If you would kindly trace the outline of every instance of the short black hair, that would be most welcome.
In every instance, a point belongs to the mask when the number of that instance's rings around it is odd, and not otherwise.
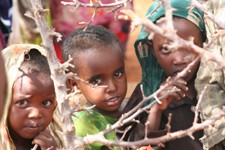
[[[65,60],[66,62],[69,58],[69,54],[74,60],[73,62],[74,64],[72,65],[75,65],[78,56],[80,52],[83,52],[91,48],[97,48],[97,49],[101,47],[111,47],[113,46],[119,48],[123,53],[124,55],[124,48],[121,43],[115,35],[109,30],[102,26],[89,26],[86,28],[79,28],[73,31],[70,35],[63,43],[62,52],[64,62]]]

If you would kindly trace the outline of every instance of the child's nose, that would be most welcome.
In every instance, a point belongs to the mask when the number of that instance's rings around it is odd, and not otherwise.
[[[173,63],[176,65],[180,65],[188,63],[186,62],[188,61],[184,58],[189,54],[184,50],[176,50],[173,55],[174,55],[174,58]]]
[[[107,90],[108,92],[112,92],[116,90],[116,85],[114,80],[110,80],[108,83],[108,87]]]
[[[41,117],[41,113],[39,109],[37,108],[31,108],[28,116],[30,118],[40,118]]]

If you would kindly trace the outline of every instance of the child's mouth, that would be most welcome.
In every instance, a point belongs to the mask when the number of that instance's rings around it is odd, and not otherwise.
[[[39,131],[40,131],[40,127],[36,126],[38,127],[27,127],[27,129],[34,132]]]
[[[108,105],[117,105],[119,102],[119,96],[114,96],[116,97],[113,97],[109,99],[106,101]]]
[[[34,123],[32,123],[26,126],[27,131],[31,133],[38,133],[42,130],[41,125],[36,122]]]

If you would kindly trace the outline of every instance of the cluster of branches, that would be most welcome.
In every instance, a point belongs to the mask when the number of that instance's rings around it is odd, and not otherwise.
[[[53,37],[56,36],[61,41],[61,35],[55,32],[52,28],[48,26],[45,18],[45,14],[48,10],[43,9],[41,2],[41,0],[31,0],[32,8],[32,12],[27,15],[35,20],[36,24],[42,38],[42,45],[47,51],[47,56],[50,67],[55,89],[63,132],[64,141],[66,146],[65,150],[83,149],[86,144],[90,144],[94,142],[100,142],[110,147],[115,145],[125,147],[137,148],[141,146],[150,145],[155,145],[175,139],[179,137],[188,136],[193,137],[192,134],[198,130],[202,130],[216,121],[225,115],[225,109],[221,113],[201,123],[197,123],[199,102],[201,101],[201,97],[204,93],[204,89],[201,94],[195,110],[195,118],[193,121],[193,126],[185,130],[175,132],[171,133],[170,130],[166,135],[156,138],[149,138],[146,136],[143,140],[131,142],[127,142],[122,140],[118,141],[112,141],[105,139],[104,135],[119,128],[125,124],[134,121],[135,118],[143,112],[149,110],[156,102],[161,103],[162,97],[158,99],[156,95],[163,90],[170,84],[170,80],[168,78],[168,84],[162,87],[146,98],[143,93],[143,100],[135,107],[125,114],[123,114],[117,122],[100,133],[93,135],[88,135],[83,138],[75,137],[75,128],[71,117],[73,113],[81,109],[79,101],[71,108],[68,98],[77,92],[67,95],[66,81],[68,76],[71,76],[71,74],[65,74],[65,72],[70,65],[71,58],[66,62],[62,64],[59,63],[53,45]],[[167,29],[161,28],[157,26],[146,18],[142,18],[136,15],[133,11],[124,9],[120,11],[124,14],[117,17],[120,19],[129,20],[131,21],[131,31],[137,27],[143,25],[147,29],[153,33],[157,33],[172,41],[171,48],[184,47],[190,47],[194,52],[198,53],[201,59],[207,61],[213,61],[219,64],[223,68],[225,68],[225,59],[220,55],[215,54],[197,46],[191,40],[189,41],[184,40],[177,35],[172,22],[172,9],[168,0],[162,0],[162,5],[164,5],[166,9],[166,14],[163,20],[167,25]],[[77,1],[79,0],[75,0],[72,2],[62,2],[62,4],[71,6],[75,9],[82,7],[90,7],[95,10],[91,19],[89,22],[83,23],[87,26],[92,22],[95,17],[95,12],[102,8],[109,8],[109,11],[114,12],[116,17],[118,11],[126,6],[126,4],[131,0],[115,0],[115,2],[108,4],[104,4],[99,0],[94,1],[96,2],[84,3]],[[225,24],[224,20],[216,18],[207,8],[205,4],[201,4],[196,0],[192,0],[190,9],[196,7],[200,9],[222,29],[217,32],[216,38],[224,34]],[[189,69],[194,62],[177,75],[177,78],[181,77],[188,73]],[[142,107],[146,101],[153,98],[156,100],[148,106]],[[203,46],[205,47],[209,46],[210,41]],[[79,79],[76,75],[72,74],[72,75]],[[164,94],[167,96],[168,92]],[[88,82],[84,81],[88,84]]]

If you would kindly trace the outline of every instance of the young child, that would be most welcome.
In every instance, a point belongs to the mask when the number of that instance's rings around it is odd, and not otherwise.
[[[63,55],[64,61],[68,61],[69,55],[73,58],[72,64],[76,67],[70,70],[78,75],[77,76],[83,80],[70,80],[69,82],[71,87],[79,89],[84,96],[86,98],[87,102],[86,106],[96,106],[88,112],[84,111],[74,113],[76,117],[73,118],[76,130],[76,135],[83,137],[89,134],[94,134],[98,133],[103,130],[109,125],[111,125],[117,121],[121,114],[121,105],[125,97],[127,89],[127,83],[125,71],[124,56],[124,51],[123,47],[115,35],[105,28],[100,26],[88,26],[85,31],[84,28],[80,28],[71,33],[68,39],[66,39],[63,45]],[[84,148],[93,150],[108,149],[107,146],[103,145],[100,143],[94,143]],[[116,140],[115,132],[109,132],[105,137],[111,140]],[[116,149],[119,147],[113,147]]]
[[[7,77],[7,93],[6,102],[3,114],[3,116],[0,128],[2,149],[7,150],[25,150],[31,149],[37,145],[40,147],[37,149],[50,149],[55,150],[60,148],[60,141],[56,135],[56,131],[58,130],[53,122],[56,122],[53,118],[53,114],[57,104],[55,97],[54,87],[53,82],[50,77],[50,71],[47,60],[45,56],[45,50],[41,47],[37,45],[25,44],[19,44],[17,45],[13,45],[3,50],[2,53],[4,59]],[[49,126],[49,129],[46,128]],[[53,123],[50,125],[48,124]]]
[[[154,34],[152,40],[148,40],[149,33],[146,33],[144,28],[143,28],[138,39],[135,43],[135,47],[136,53],[142,68],[142,83],[145,95],[147,96],[153,93],[161,86],[167,83],[166,78],[171,77],[172,79],[190,63],[197,57],[197,55],[184,47],[179,47],[177,50],[171,51],[166,45],[170,44],[170,41],[158,34]],[[164,130],[168,121],[168,117],[170,113],[172,114],[171,127],[171,132],[187,129],[187,128],[191,127],[194,119],[194,113],[191,108],[196,105],[197,101],[196,95],[196,91],[194,86],[194,82],[199,65],[199,60],[191,69],[191,71],[188,75],[177,80],[173,80],[173,83],[165,90],[156,96],[160,97],[175,87],[180,91],[173,92],[164,100],[162,100],[163,105],[156,104],[151,109],[147,119],[149,121],[148,130],[151,131]],[[191,1],[187,0],[170,0],[170,4],[174,8],[173,15],[173,23],[174,27],[177,31],[177,34],[182,38],[186,40],[194,39],[193,43],[202,48],[205,38],[205,31],[203,19],[203,13],[199,10],[195,8],[189,11],[188,7]],[[165,150],[201,150],[202,146],[199,139],[202,135],[202,131],[194,133],[195,141],[189,137],[185,137],[165,143]],[[160,6],[157,10],[152,13],[158,6],[158,2],[154,2],[148,11],[146,16],[151,13],[150,20],[160,27],[166,28],[165,23],[161,22],[156,22],[166,14],[163,6]],[[144,137],[143,128],[146,121],[146,115],[143,115],[141,119],[143,125],[139,124],[135,127],[133,129],[128,138],[134,140],[143,139]],[[138,86],[134,92],[133,96],[138,97],[137,94],[140,94]],[[133,98],[132,96],[130,103],[135,103]],[[151,135],[154,136],[153,132]]]

